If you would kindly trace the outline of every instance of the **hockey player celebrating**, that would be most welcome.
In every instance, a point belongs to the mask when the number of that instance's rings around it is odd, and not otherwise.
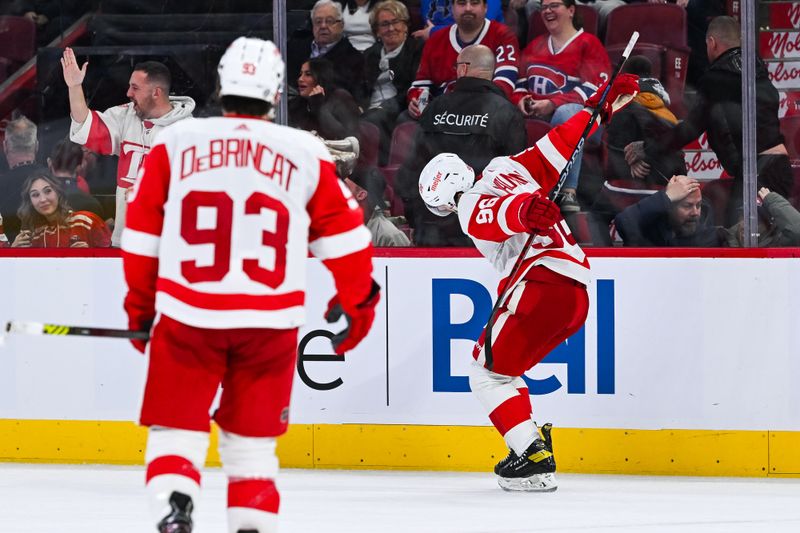
[[[214,419],[219,427],[219,453],[227,479],[228,532],[276,532],[278,507],[276,437],[286,432],[297,349],[297,329],[304,321],[305,266],[308,249],[332,272],[337,291],[326,316],[332,322],[344,314],[349,327],[333,338],[334,350],[341,354],[355,347],[371,329],[380,289],[372,279],[370,232],[363,226],[363,214],[346,188],[341,185],[326,147],[313,135],[269,122],[281,91],[285,66],[274,43],[244,36],[233,42],[223,56],[218,67],[223,117],[185,120],[162,130],[144,165],[144,172],[131,194],[122,242],[124,269],[129,291],[124,303],[132,330],[152,329],[149,345],[134,344],[150,356],[140,422],[150,428],[146,453],[146,481],[153,522],[161,533],[183,533],[192,531],[192,511],[198,500],[201,474],[209,443],[209,411],[220,384],[224,385]]]
[[[584,324],[588,310],[587,284],[590,280],[589,261],[576,243],[556,204],[547,198],[570,159],[591,116],[591,109],[585,109],[552,130],[532,147],[516,155],[493,159],[473,184],[473,170],[453,154],[440,154],[431,160],[420,175],[420,194],[431,211],[442,216],[457,211],[463,231],[471,237],[479,251],[499,270],[508,274],[532,232],[535,237],[513,279],[505,278],[499,286],[510,287],[499,307],[488,347],[484,331],[474,348],[469,378],[471,389],[488,412],[490,420],[504,438],[511,452],[494,467],[502,489],[517,491],[554,491],[557,487],[554,474],[556,467],[548,424],[542,428],[543,440],[533,419],[528,389],[521,376]],[[638,92],[637,77],[625,74],[616,78],[598,116],[604,124]],[[605,84],[586,101],[588,106],[597,108],[602,100]]]

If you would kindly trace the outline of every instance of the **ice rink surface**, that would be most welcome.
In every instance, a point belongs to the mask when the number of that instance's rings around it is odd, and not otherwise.
[[[468,533],[477,532],[637,532],[800,533],[800,479],[753,479],[577,475],[559,474],[560,489],[551,494],[507,493],[498,488],[491,473],[305,470],[283,469],[278,484],[282,497],[280,532],[438,532]],[[0,464],[0,533],[70,533],[74,532],[137,533],[155,531],[147,519],[142,467],[117,467]],[[203,494],[196,514],[196,533],[225,533],[225,479],[219,468],[203,471]]]

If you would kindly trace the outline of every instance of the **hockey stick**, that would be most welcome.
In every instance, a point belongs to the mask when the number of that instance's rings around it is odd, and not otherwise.
[[[149,331],[135,331],[120,329],[73,326],[57,324],[52,324],[24,321],[7,321],[5,329],[5,333],[17,333],[35,335],[54,335],[61,336],[66,335],[104,337],[109,338],[120,338],[132,340],[148,340],[150,336]]]
[[[559,179],[549,195],[550,200],[554,200],[560,192],[567,178],[569,172],[582,150],[584,144],[608,96],[610,89],[632,51],[639,37],[639,32],[633,32],[619,62],[616,67],[600,99],[599,103],[592,112],[591,117],[584,130],[566,165],[559,175]],[[498,311],[509,292],[509,287],[520,269],[536,235],[531,233],[525,243],[507,279],[509,280],[493,306],[485,331],[484,348],[487,369],[492,370],[493,365],[492,344],[492,329],[497,317]]]

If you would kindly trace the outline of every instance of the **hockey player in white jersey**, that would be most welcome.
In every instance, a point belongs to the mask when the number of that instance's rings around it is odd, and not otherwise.
[[[498,270],[508,275],[531,233],[536,235],[514,279],[504,278],[499,287],[510,287],[500,305],[492,330],[491,349],[487,349],[484,331],[474,348],[469,378],[472,391],[484,406],[492,423],[503,437],[510,450],[508,456],[495,467],[499,485],[508,491],[554,491],[557,487],[554,474],[556,469],[549,424],[542,427],[542,437],[533,421],[529,391],[521,376],[584,324],[588,310],[587,285],[591,279],[589,262],[573,237],[556,204],[547,198],[569,160],[591,116],[591,110],[584,109],[565,123],[553,129],[532,147],[518,154],[493,159],[473,184],[473,170],[453,154],[440,154],[431,160],[420,175],[420,194],[431,211],[442,216],[457,211],[463,231],[471,237],[479,250]],[[629,102],[638,91],[637,77],[621,74],[615,81],[599,116],[605,124],[613,113]],[[589,107],[598,107],[604,86],[586,102]]]
[[[161,533],[183,533],[192,531],[192,511],[199,498],[201,472],[209,442],[209,410],[221,383],[224,387],[213,418],[219,427],[219,453],[228,481],[227,499],[228,529],[231,533],[266,533],[276,531],[278,508],[276,437],[286,432],[297,349],[297,328],[304,323],[306,264],[309,249],[332,272],[337,292],[325,316],[331,321],[345,315],[349,327],[333,338],[334,350],[340,354],[355,347],[371,329],[380,289],[372,279],[372,248],[359,206],[337,177],[326,146],[311,134],[269,122],[283,83],[284,64],[273,42],[241,37],[228,48],[218,66],[223,117],[185,120],[162,130],[145,163],[144,172],[131,194],[122,242],[124,269],[129,291],[124,302],[131,330],[151,329],[149,345],[136,344],[150,359],[139,423],[149,427],[146,455],[146,485],[154,524]]]

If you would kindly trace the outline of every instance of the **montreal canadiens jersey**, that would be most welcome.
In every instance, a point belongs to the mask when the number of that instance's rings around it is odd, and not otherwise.
[[[517,37],[507,25],[486,19],[483,29],[474,42],[468,43],[461,43],[457,36],[457,26],[454,24],[447,29],[433,33],[425,44],[415,80],[410,88],[428,88],[434,97],[447,91],[457,78],[455,65],[458,55],[465,46],[479,44],[485,45],[495,52],[496,63],[493,81],[508,97],[513,93],[518,77],[518,63],[519,50]]]
[[[558,52],[554,51],[551,37],[547,34],[537,37],[523,50],[515,96],[515,100],[528,93],[535,99],[547,99],[552,101],[557,107],[566,103],[584,103],[610,75],[610,63],[607,53],[602,44],[594,35],[579,30]]]
[[[151,320],[156,311],[188,325],[206,328],[293,328],[303,324],[307,258],[309,250],[331,270],[345,311],[367,299],[371,284],[371,235],[363,224],[363,212],[336,174],[333,162],[321,141],[309,133],[249,117],[189,118],[163,130],[146,161],[143,174],[129,199],[127,219],[122,238],[124,267],[129,289],[125,307],[133,323]]]
[[[563,124],[553,129],[532,147],[513,156],[498,157],[490,161],[472,188],[461,196],[458,206],[458,216],[463,231],[471,237],[479,251],[500,271],[508,275],[529,236],[527,229],[520,221],[520,210],[527,197],[541,189],[545,196],[556,183],[588,121],[589,113],[581,111]],[[521,278],[532,266],[542,266],[587,285],[591,277],[588,259],[572,235],[566,221],[562,219],[545,234],[536,235],[516,279]]]

